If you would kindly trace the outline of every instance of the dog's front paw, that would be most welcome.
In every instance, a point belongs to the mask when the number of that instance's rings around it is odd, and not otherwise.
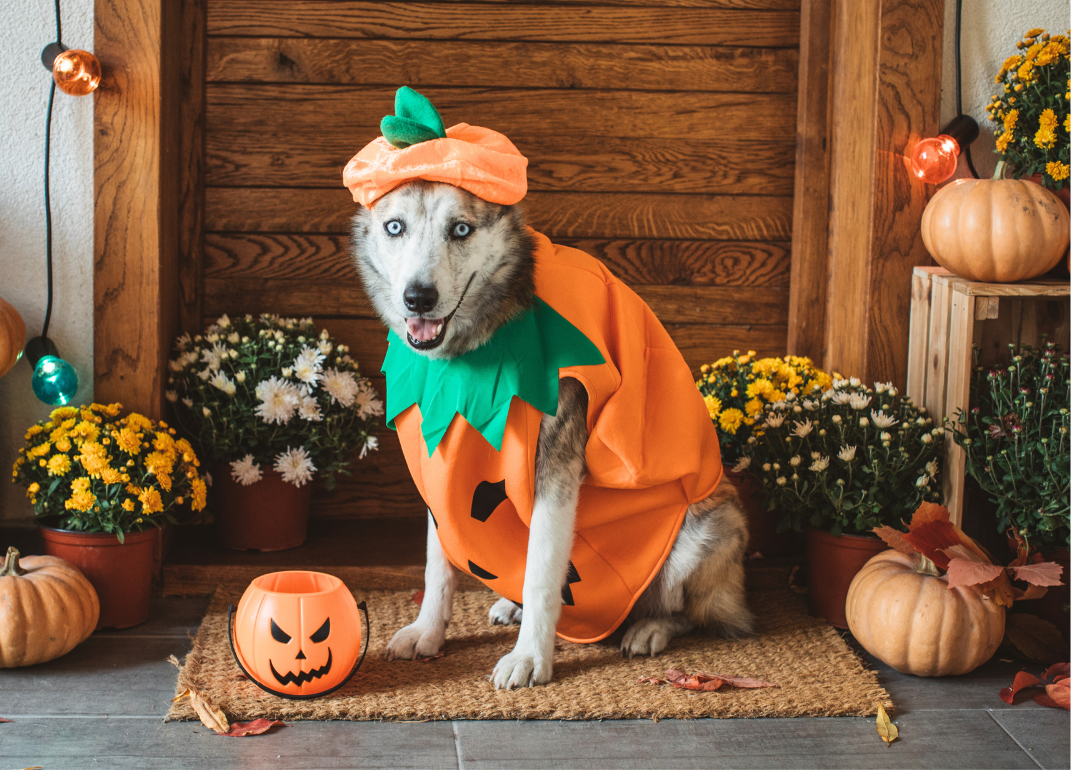
[[[522,609],[513,602],[504,598],[500,598],[489,610],[489,622],[494,625],[507,625],[520,624],[522,615]]]
[[[664,650],[668,645],[673,635],[670,621],[665,618],[647,618],[636,623],[626,631],[620,645],[620,649],[623,657],[632,658],[637,655],[645,655],[654,656]]]
[[[515,648],[512,652],[504,656],[497,664],[489,680],[493,683],[496,689],[513,689],[517,687],[521,687],[546,684],[552,680],[552,654],[545,655],[533,652],[523,652]]]
[[[443,646],[445,638],[445,633],[431,627],[417,623],[413,623],[400,629],[393,637],[387,647],[386,660],[406,659],[411,660],[436,656]]]

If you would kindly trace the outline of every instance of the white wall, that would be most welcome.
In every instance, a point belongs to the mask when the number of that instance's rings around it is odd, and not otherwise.
[[[26,323],[28,338],[39,335],[44,318],[46,295],[43,178],[45,120],[50,76],[39,60],[42,48],[56,37],[52,3],[41,0],[4,0],[0,20],[0,58],[5,68],[0,85],[0,199],[0,295],[17,308]],[[93,97],[72,98],[58,90],[53,106],[51,184],[53,221],[54,301],[49,336],[55,341],[62,356],[76,367],[80,380],[79,401],[92,400],[92,257]],[[22,489],[10,482],[10,471],[27,426],[49,414],[50,408],[37,400],[30,387],[31,367],[22,359],[0,382],[0,520],[31,522],[31,511]],[[69,48],[93,49],[93,0],[63,0],[63,41]]]
[[[990,178],[999,158],[994,149],[993,127],[986,117],[985,107],[995,93],[1000,94],[1001,85],[993,83],[1002,62],[1016,51],[1015,45],[1030,28],[1041,27],[1053,35],[1063,34],[1071,27],[1069,0],[969,0],[963,4],[961,34],[962,110],[980,123],[980,136],[972,146],[972,160],[980,177]],[[956,115],[955,86],[954,40],[956,27],[955,0],[945,0],[945,25],[943,43],[941,122],[942,127]],[[961,158],[956,177],[969,177],[965,161]]]

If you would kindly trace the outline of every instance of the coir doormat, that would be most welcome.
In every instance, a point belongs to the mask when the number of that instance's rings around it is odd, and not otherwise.
[[[620,656],[617,633],[601,644],[583,645],[557,640],[553,682],[540,687],[497,692],[487,680],[496,662],[513,648],[518,628],[489,625],[486,612],[497,597],[489,591],[466,590],[458,592],[443,657],[424,662],[384,660],[385,647],[395,631],[414,620],[418,612],[413,590],[357,590],[356,597],[368,601],[373,634],[368,656],[352,681],[328,697],[304,701],[287,700],[266,693],[241,674],[233,658],[227,636],[227,606],[238,601],[241,593],[218,587],[180,675],[233,722],[265,718],[287,720],[373,720],[418,721],[454,719],[544,719],[577,720],[641,718],[697,718],[874,715],[880,702],[891,711],[890,696],[833,627],[807,615],[802,598],[783,588],[748,593],[759,631],[753,639],[736,642],[698,634],[679,638],[661,655],[627,660]],[[638,682],[641,677],[661,678],[672,667],[690,674],[709,672],[767,680],[778,687],[699,692]],[[185,697],[171,708],[166,721],[198,719]]]

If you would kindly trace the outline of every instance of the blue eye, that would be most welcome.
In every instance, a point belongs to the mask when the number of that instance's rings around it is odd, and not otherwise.
[[[392,236],[398,236],[403,232],[404,226],[402,222],[398,220],[391,220],[385,224],[385,229],[388,234]]]
[[[453,227],[453,235],[457,238],[464,238],[469,236],[473,232],[473,228],[468,223],[460,222]]]

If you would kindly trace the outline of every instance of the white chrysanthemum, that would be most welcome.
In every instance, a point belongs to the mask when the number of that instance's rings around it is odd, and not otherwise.
[[[210,381],[210,384],[222,391],[231,396],[235,394],[236,390],[236,386],[234,382],[227,377],[223,371],[218,370]]]
[[[851,395],[848,403],[851,409],[858,411],[863,409],[869,406],[873,398],[867,394],[857,393]]]
[[[930,478],[926,475],[922,475],[917,479],[916,483],[916,487],[920,487],[919,488],[928,486],[930,482]]]
[[[921,435],[920,440],[925,444],[929,444],[933,442],[933,436],[929,433]]]
[[[808,419],[801,422],[794,422],[795,428],[790,435],[796,436],[800,438],[804,438],[812,432],[813,426],[812,421]]]
[[[802,407],[808,411],[813,411],[816,407],[815,403],[809,399],[805,399],[802,403]]]
[[[367,419],[377,416],[381,416],[384,412],[383,402],[376,398],[376,393],[369,382],[365,381],[359,389],[355,400],[355,404],[357,412],[362,419]]]
[[[238,344],[241,340],[240,334],[237,332],[233,332],[228,335],[227,340],[230,344]]]
[[[268,423],[286,423],[291,419],[299,404],[299,396],[296,387],[274,376],[256,385],[256,397],[262,402],[255,408],[255,414]]]
[[[325,356],[330,354],[333,350],[333,344],[325,339],[320,339],[317,343],[317,347],[320,353]]]
[[[315,397],[308,395],[301,395],[299,400],[298,413],[301,418],[308,421],[322,421],[323,417],[319,408],[318,402]]]
[[[293,376],[307,386],[308,392],[319,381],[322,370],[322,363],[326,356],[314,348],[305,347],[292,363]]]
[[[801,456],[796,455],[789,459],[789,464],[794,467],[798,467],[801,464],[802,460]]]
[[[165,394],[167,400],[172,403],[176,402],[178,398],[178,393],[174,390],[167,390]]]
[[[218,369],[222,360],[227,357],[229,352],[225,345],[219,342],[214,342],[212,347],[203,350],[201,354],[201,360],[208,364],[208,368],[214,370]]]
[[[202,381],[207,381],[211,378],[212,372],[211,368],[207,367],[196,374]]]
[[[828,468],[830,460],[827,456],[814,461],[810,466],[810,470],[819,473]]]
[[[816,460],[821,458],[821,453],[816,451],[813,451],[809,454],[811,454],[811,458],[812,460]]]
[[[185,332],[177,338],[176,343],[177,347],[184,349],[188,348],[192,343],[192,339],[189,333]]]
[[[185,397],[181,399],[182,403],[189,408],[193,408],[193,400],[190,398]]]
[[[845,445],[836,456],[844,462],[850,462],[854,460],[856,453],[856,448],[851,445]]]
[[[235,481],[243,486],[249,486],[261,480],[262,478],[262,470],[259,464],[255,463],[252,454],[248,454],[243,459],[231,462],[231,476]]]
[[[890,442],[893,437],[890,432],[885,431],[880,432],[880,439],[884,442]]]
[[[835,392],[832,396],[832,401],[836,404],[841,405],[849,403],[851,399],[851,394],[844,392]]]
[[[359,459],[364,459],[370,451],[378,451],[378,438],[374,435],[369,435],[366,440],[365,444],[361,447]]]
[[[299,488],[311,480],[316,469],[306,451],[303,447],[286,449],[275,458],[274,470],[282,475],[283,480]]]
[[[854,387],[859,387],[861,384],[860,378],[852,377],[849,380],[850,385]]]
[[[787,482],[787,481],[786,477],[781,476],[776,479],[776,484],[779,486],[785,486]]]
[[[227,314],[223,314],[217,321],[217,326],[223,329],[229,328],[231,324],[231,320]]]
[[[359,391],[359,386],[352,374],[335,369],[330,369],[323,373],[322,387],[331,397],[334,401],[345,407],[353,406]]]
[[[771,428],[779,428],[784,423],[785,419],[784,415],[775,411],[767,417],[765,421],[767,426]]]
[[[742,472],[748,469],[751,463],[750,458],[745,456],[741,456],[734,466],[733,470],[736,472]]]
[[[883,411],[871,411],[871,418],[875,426],[880,429],[891,427],[897,423],[897,419],[888,415]]]
[[[925,469],[930,478],[930,479],[934,479],[939,470],[939,466],[936,458],[929,462],[925,465]]]

